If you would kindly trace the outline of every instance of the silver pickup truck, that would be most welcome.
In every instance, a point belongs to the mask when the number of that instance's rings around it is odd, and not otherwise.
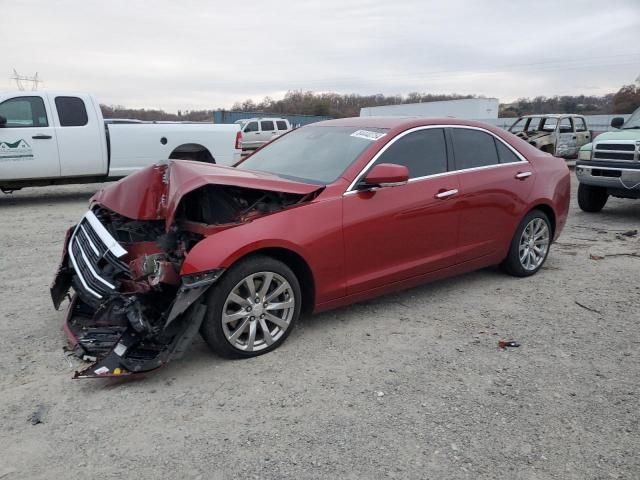
[[[631,116],[625,123],[622,117],[615,117],[611,122],[611,126],[619,130],[601,134],[591,143],[586,144],[580,149],[578,161],[576,163],[576,174],[579,181],[578,196],[578,202],[581,209],[587,212],[599,212],[605,205],[609,196],[631,199],[640,199],[640,107]]]

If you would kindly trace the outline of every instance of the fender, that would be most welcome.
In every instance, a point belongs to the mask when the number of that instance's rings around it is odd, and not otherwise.
[[[280,248],[290,250],[302,258],[307,264],[318,288],[315,292],[316,302],[321,303],[345,295],[346,286],[343,238],[341,224],[334,219],[342,217],[342,196],[325,200],[315,200],[303,208],[293,207],[221,231],[203,239],[190,250],[182,264],[181,276],[221,268],[228,268],[241,258],[253,252],[267,248]]]
[[[267,248],[281,248],[293,251],[301,257],[306,259],[304,252],[298,245],[286,240],[274,238],[265,238],[242,245],[248,234],[239,227],[225,230],[202,240],[187,255],[183,263],[180,275],[186,275],[221,268],[227,269],[241,258],[253,252]],[[314,268],[310,265],[312,272]]]
[[[555,224],[553,241],[557,240],[566,223],[568,215],[571,193],[570,191],[571,187],[570,172],[563,159],[558,159],[554,157],[542,158],[535,160],[534,165],[537,173],[534,187],[530,195],[527,212],[538,206],[543,205],[552,212],[555,218]],[[564,169],[549,168],[547,162],[559,161],[566,165]],[[545,181],[541,182],[537,177],[542,173],[545,177]]]

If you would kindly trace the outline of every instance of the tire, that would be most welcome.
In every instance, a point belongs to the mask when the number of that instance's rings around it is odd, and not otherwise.
[[[511,242],[509,252],[501,267],[509,274],[518,277],[526,277],[535,274],[544,264],[548,255],[552,238],[552,231],[550,221],[545,213],[536,209],[528,213],[520,223]]]
[[[609,196],[606,189],[602,187],[593,186],[580,183],[578,189],[578,203],[580,208],[584,211],[593,213],[600,212],[607,202]]]
[[[267,353],[279,347],[286,339],[300,316],[302,299],[299,281],[290,268],[282,262],[264,255],[255,255],[240,261],[231,267],[211,289],[207,298],[208,308],[200,332],[205,341],[214,352],[226,358],[247,358]],[[251,297],[250,287],[251,283],[259,300]],[[263,290],[267,281],[266,292]],[[280,305],[284,308],[273,308]]]

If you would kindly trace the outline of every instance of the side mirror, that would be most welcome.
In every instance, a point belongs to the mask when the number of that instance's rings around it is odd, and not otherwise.
[[[6,127],[7,121],[6,117],[0,115],[0,128],[2,128]]]
[[[623,117],[614,117],[611,121],[611,127],[618,129],[620,129],[625,122]]]
[[[363,180],[363,182],[366,186],[373,187],[386,187],[399,186],[408,183],[409,177],[409,171],[406,166],[395,164],[387,164],[383,163],[375,166],[369,172]]]

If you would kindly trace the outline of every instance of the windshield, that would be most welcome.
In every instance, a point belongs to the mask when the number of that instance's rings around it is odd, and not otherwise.
[[[525,118],[519,118],[509,129],[509,131],[513,133],[517,133],[523,131],[527,119]]]
[[[639,108],[634,111],[634,112],[621,128],[622,129],[640,129],[640,108]]]
[[[286,178],[318,184],[328,184],[336,180],[358,157],[364,150],[379,138],[385,135],[386,129],[370,128],[318,126],[307,126],[282,136],[267,145],[239,164],[237,168],[254,170],[271,173]]]

